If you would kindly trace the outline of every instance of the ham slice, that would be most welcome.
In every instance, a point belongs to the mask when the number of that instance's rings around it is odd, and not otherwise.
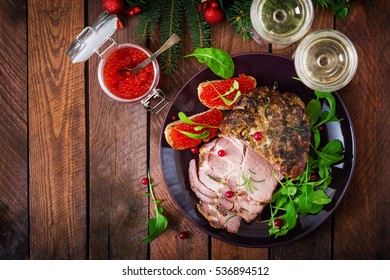
[[[234,233],[238,231],[242,218],[247,222],[252,222],[263,210],[266,204],[271,200],[272,194],[278,184],[275,174],[280,177],[279,172],[274,170],[271,164],[260,155],[253,150],[244,142],[236,138],[222,135],[204,145],[200,150],[199,163],[197,167],[195,159],[191,160],[189,167],[189,177],[192,190],[200,200],[197,207],[199,211],[210,223],[214,228],[224,228],[230,232]],[[223,150],[226,154],[222,157],[218,155],[218,150]],[[235,193],[231,198],[226,197],[227,191]]]

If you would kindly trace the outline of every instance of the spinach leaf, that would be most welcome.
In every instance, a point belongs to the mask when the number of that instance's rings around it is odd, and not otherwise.
[[[323,190],[317,190],[313,192],[312,201],[313,203],[318,204],[329,204],[327,203],[331,202],[331,198],[329,198]]]
[[[317,99],[312,99],[307,105],[306,107],[306,111],[309,119],[310,125],[310,126],[314,126],[321,114],[321,102]]]
[[[183,56],[183,58],[192,57],[196,57],[200,63],[204,63],[217,75],[225,79],[233,77],[234,71],[234,63],[230,55],[224,51],[220,49],[214,48],[196,48],[193,53]]]
[[[150,171],[148,170],[147,176],[148,178],[149,193],[148,191],[147,195],[151,197],[154,206],[155,212],[155,217],[148,219],[149,234],[148,236],[141,239],[145,242],[151,242],[165,231],[168,225],[168,222],[166,218],[162,213],[163,213],[163,208],[162,208],[157,205],[162,201],[156,199],[154,195],[153,188],[154,187],[151,181],[150,175]]]
[[[329,112],[326,117],[327,118],[322,120],[315,126],[317,127],[329,121],[334,117],[336,110],[336,101],[334,97],[331,92],[325,92],[315,91],[315,95],[320,98],[325,98],[327,101],[329,105]]]
[[[301,210],[305,209],[306,210],[311,208],[312,206],[312,201],[311,203],[313,192],[313,188],[309,186],[309,188],[307,184],[304,184],[302,187],[302,193],[299,197],[299,203],[298,205]]]
[[[343,145],[341,141],[339,139],[335,139],[333,140],[332,140],[326,145],[325,146],[322,150],[323,154],[324,153],[335,155],[342,153],[343,149]]]

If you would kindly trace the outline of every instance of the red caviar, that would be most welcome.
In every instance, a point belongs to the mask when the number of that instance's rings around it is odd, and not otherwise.
[[[119,70],[123,68],[133,68],[148,58],[147,54],[139,49],[130,47],[125,47],[117,50],[110,54],[106,60],[103,70],[104,83],[110,92],[120,98],[125,99],[134,99],[144,95],[149,90],[152,85],[155,75],[152,62],[138,73],[133,75],[127,72],[120,73]]]
[[[226,105],[222,99],[218,98],[219,94],[222,95],[229,91],[233,85],[234,81],[237,81],[239,84],[239,91],[243,94],[252,90],[256,87],[256,81],[251,77],[244,74],[240,74],[239,77],[216,81],[212,81],[207,83],[203,88],[200,94],[199,98],[201,99],[202,103],[209,107],[213,107],[222,106],[229,110],[233,108],[232,104],[231,106]],[[238,90],[235,90],[231,93],[224,97],[229,100],[234,100]]]
[[[215,137],[218,130],[218,127],[223,117],[222,112],[218,110],[209,110],[191,119],[195,122],[199,124],[214,126],[216,128],[210,128],[206,127],[199,131],[194,131],[194,127],[198,125],[188,124],[181,122],[173,127],[169,135],[173,143],[173,148],[181,150],[182,149],[193,148],[197,146],[204,141],[206,142]],[[194,139],[187,136],[179,131],[183,131],[192,133],[197,134],[201,134],[208,129],[210,135],[204,139]]]

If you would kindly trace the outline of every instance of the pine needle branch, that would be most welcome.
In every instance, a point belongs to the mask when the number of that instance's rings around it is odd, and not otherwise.
[[[163,9],[160,20],[161,20],[161,25],[160,29],[161,33],[161,42],[164,42],[174,33],[180,36],[181,34],[182,13],[183,3],[181,0],[170,0],[167,4],[167,1],[161,0],[155,2],[161,2],[160,5],[163,6]],[[181,44],[179,43],[173,46],[165,52],[161,54],[162,69],[165,74],[169,74],[173,72],[177,66],[177,62],[180,56],[180,48]]]
[[[150,6],[146,9],[139,15],[139,19],[136,31],[139,42],[143,45],[145,45],[147,40],[150,38],[151,34],[152,31],[156,28],[156,24],[161,14],[161,9],[159,3],[159,1],[153,1]]]
[[[185,8],[185,12],[189,28],[191,39],[192,37],[192,45],[194,49],[199,47],[201,48],[210,47],[210,39],[211,33],[210,26],[204,21],[202,13],[198,13],[197,9],[201,2],[201,0],[184,0],[183,4]]]
[[[233,3],[225,3],[224,8],[225,15],[227,19],[235,30],[235,35],[241,37],[245,42],[251,38],[251,27],[250,12],[250,8],[253,0],[242,0],[240,1],[229,1]]]

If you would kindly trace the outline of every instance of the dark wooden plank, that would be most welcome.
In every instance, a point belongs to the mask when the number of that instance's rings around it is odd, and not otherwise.
[[[27,24],[26,1],[0,1],[0,21],[2,27],[0,31],[0,46],[1,50],[0,57],[0,171],[0,259],[25,259],[29,257],[28,246],[28,164],[27,107]]]
[[[331,220],[328,220],[320,227],[312,233],[299,240],[287,245],[279,246],[271,249],[270,256],[271,259],[330,259],[332,252],[332,237],[331,239],[332,231]],[[334,18],[331,9],[320,9],[315,11],[313,24],[308,33],[308,34],[318,29],[333,28],[334,22]],[[291,57],[299,43],[298,42],[285,49],[279,50],[274,50],[273,53],[281,54],[286,56]]]
[[[147,113],[139,103],[131,104],[120,103],[109,98],[100,88],[97,77],[99,57],[95,55],[89,60],[89,118],[90,122],[89,129],[90,141],[89,145],[90,153],[90,245],[90,259],[146,259],[148,245],[141,240],[147,234],[148,201],[144,194],[147,188],[140,183],[142,178],[146,177],[147,147]],[[135,36],[134,29],[136,22],[136,18],[122,17],[125,29],[117,31],[114,37],[118,43],[134,42]],[[90,1],[88,9],[89,23],[92,23],[103,10],[100,1]]]
[[[86,155],[84,65],[72,65],[65,53],[66,49],[70,42],[83,28],[84,6],[82,1],[28,1],[28,29],[29,113],[29,120],[30,204],[30,254],[32,259],[86,259],[86,184],[85,153]]]
[[[341,95],[349,110],[354,125],[356,138],[357,162],[352,182],[335,216],[334,257],[338,259],[390,259],[390,218],[388,214],[390,210],[390,194],[388,190],[389,166],[390,151],[389,146],[390,140],[389,123],[390,115],[389,111],[390,101],[388,91],[390,67],[390,26],[387,18],[390,13],[390,2],[383,0],[377,0],[372,8],[365,0],[363,4],[355,4],[350,10],[348,17],[336,22],[336,29],[346,34],[354,43],[357,49],[359,57],[359,66],[355,77],[351,83],[340,91]]]
[[[266,260],[269,258],[269,254],[268,249],[256,248],[246,248],[238,246],[228,244],[212,237],[211,247],[212,245],[211,259],[216,260],[216,259],[221,260]]]
[[[237,37],[233,32],[232,26],[225,22],[224,23],[213,26],[212,35],[212,43],[213,47],[222,49],[231,55],[249,52],[268,52],[268,45],[263,46],[258,44],[253,40],[243,42],[241,38]],[[258,249],[234,246],[220,241],[216,239],[212,238],[212,248],[211,255],[212,259],[268,259],[268,249]]]
[[[155,189],[156,197],[163,200],[161,206],[164,208],[169,224],[167,231],[161,236],[151,243],[150,248],[150,259],[208,259],[208,237],[188,220],[176,205],[167,188],[164,184],[160,160],[160,135],[162,131],[162,125],[167,109],[165,109],[157,115],[151,115],[150,122],[150,169],[153,180],[157,185]],[[186,59],[178,62],[178,68],[173,74],[167,75],[163,75],[160,87],[171,101],[183,85],[199,70],[204,67],[194,59]],[[183,35],[181,35],[182,41],[182,53],[185,54],[192,52],[191,43],[188,33],[185,30]],[[157,50],[160,46],[160,39],[158,34],[153,34],[151,42],[151,51]],[[188,232],[188,238],[183,240],[179,239],[178,235],[180,231],[184,231]],[[154,211],[151,207],[151,215],[154,215]]]

